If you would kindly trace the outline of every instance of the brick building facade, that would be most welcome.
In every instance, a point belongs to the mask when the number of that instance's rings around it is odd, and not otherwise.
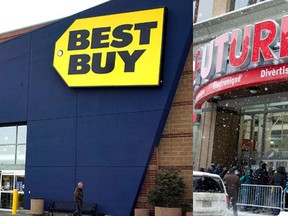
[[[192,131],[192,96],[193,92],[192,87],[192,48],[191,48],[183,71],[181,77],[173,103],[172,107],[170,111],[160,143],[159,147],[155,148],[153,156],[139,197],[138,196],[137,208],[148,208],[152,209],[147,200],[148,191],[154,187],[154,181],[157,170],[170,166],[174,166],[180,169],[184,178],[186,185],[186,198],[188,201],[192,201],[192,143],[193,136]]]

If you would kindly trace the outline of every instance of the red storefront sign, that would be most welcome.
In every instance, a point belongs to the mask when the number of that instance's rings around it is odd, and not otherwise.
[[[256,85],[278,82],[288,81],[288,64],[287,64],[268,66],[269,67],[258,68],[246,71],[236,73],[223,77],[221,77],[210,82],[205,85],[198,90],[195,96],[195,109],[200,109],[202,104],[207,100],[215,96],[229,91]]]
[[[202,47],[196,52],[195,59],[194,81],[193,82],[195,90],[195,108],[199,109],[204,102],[214,96],[233,90],[250,86],[261,85],[274,82],[285,81],[288,79],[288,48],[288,16],[282,17],[282,26],[280,27],[278,23],[273,20],[268,20],[257,23],[254,25],[246,25],[243,30],[237,28],[231,32],[226,33],[218,37]]]

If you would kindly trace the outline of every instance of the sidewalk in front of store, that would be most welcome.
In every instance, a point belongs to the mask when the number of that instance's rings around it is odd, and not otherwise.
[[[257,213],[253,213],[253,211],[248,211],[238,210],[238,216],[271,216],[275,215],[273,214],[271,209],[265,209],[264,212]],[[280,216],[288,216],[288,211],[281,211],[279,215]],[[228,216],[233,216],[233,212],[231,211],[230,211]]]
[[[238,216],[261,216],[259,215],[264,216],[271,216],[274,214],[270,213],[258,213],[258,214],[251,212],[238,211]],[[233,212],[231,212],[230,211],[229,216],[233,216]]]
[[[16,216],[27,216],[31,215],[30,212],[31,211],[18,211],[16,214]],[[0,211],[0,216],[13,216],[11,211]]]
[[[258,216],[262,215],[267,216],[272,216],[273,214],[268,212],[264,213],[257,213],[259,214],[254,213],[251,211],[238,211],[238,216]],[[16,215],[14,216],[29,216],[31,215],[29,210],[25,210],[23,211],[18,211]],[[0,216],[13,216],[11,212],[12,211],[0,211]],[[65,213],[54,213],[55,216],[67,216],[67,214]],[[288,216],[288,212],[282,212],[278,215],[281,216]],[[229,216],[233,216],[233,212],[231,212],[230,211]],[[44,213],[44,216],[48,215],[46,214],[48,213]]]
[[[239,211],[238,214],[238,216],[273,216],[273,214],[271,213],[260,213],[256,214],[256,213]],[[281,213],[277,216],[288,216],[288,212],[279,212]],[[233,216],[233,213],[230,213],[229,216]]]
[[[22,210],[16,211],[18,212],[14,215],[12,215],[11,209],[10,211],[6,211],[0,210],[0,216],[31,216],[30,211],[31,210]],[[46,216],[45,213],[44,216]]]
[[[267,216],[271,216],[274,214],[270,213],[263,213],[255,214],[257,213],[252,213],[252,211],[238,211],[238,216],[258,216],[262,215]],[[30,211],[18,211],[16,215],[14,216],[31,216]],[[12,211],[0,211],[0,216],[13,216],[11,212]],[[67,214],[65,213],[56,213],[53,215],[58,216],[67,216]],[[281,212],[279,216],[288,216],[288,212]],[[229,216],[233,216],[233,212],[231,212],[230,211]],[[46,214],[48,213],[44,213],[44,216],[48,215]]]
[[[24,210],[18,211],[16,215],[12,215],[11,211],[1,211],[0,209],[0,216],[31,216],[30,211],[28,210]],[[54,216],[66,216],[69,214],[65,213],[54,213]],[[47,216],[48,214],[46,211],[43,215],[43,216]]]
[[[28,211],[18,211],[16,215],[12,215],[11,211],[0,211],[0,216],[31,216],[30,211],[26,210]],[[253,214],[252,211],[246,211],[248,212],[242,211],[238,211],[238,216],[258,216],[262,215],[267,216],[271,216],[274,214],[263,213],[257,214]],[[54,213],[55,216],[67,216],[67,214],[65,213]],[[279,215],[280,216],[288,216],[288,212],[284,212]],[[230,211],[229,216],[233,216],[233,212],[231,212]],[[49,214],[45,213],[44,212],[44,216],[46,216]]]
[[[0,216],[33,216],[30,214],[30,210],[24,210],[18,211],[16,215],[12,215],[11,211],[1,211],[0,209]],[[67,216],[70,214],[66,213],[54,213],[54,216]],[[43,216],[48,216],[48,213],[46,212],[44,212]]]

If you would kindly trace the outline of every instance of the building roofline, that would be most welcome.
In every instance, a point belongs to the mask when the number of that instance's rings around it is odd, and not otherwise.
[[[56,22],[61,19],[55,19],[57,20],[53,20],[37,24],[24,27],[1,33],[0,34],[0,44],[4,42],[20,36],[24,34],[28,33],[35,30],[48,25]]]

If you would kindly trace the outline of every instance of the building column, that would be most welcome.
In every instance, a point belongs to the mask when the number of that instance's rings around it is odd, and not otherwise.
[[[212,161],[212,157],[214,138],[215,131],[216,115],[216,105],[217,104],[213,103],[205,102],[202,107],[201,120],[199,128],[199,137],[197,143],[195,143],[197,146],[196,161],[196,165],[195,167],[198,171],[201,167],[205,168],[209,167]]]

